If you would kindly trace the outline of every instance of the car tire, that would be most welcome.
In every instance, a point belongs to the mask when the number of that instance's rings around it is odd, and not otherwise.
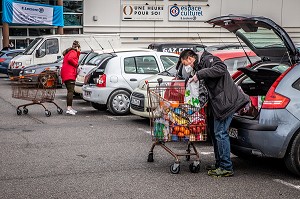
[[[118,115],[125,115],[129,114],[130,110],[130,93],[124,90],[118,90],[114,92],[113,92],[109,98],[107,106],[108,110],[113,114]]]
[[[285,164],[288,170],[297,175],[300,176],[300,131],[292,141],[285,156],[284,161],[285,159]]]
[[[91,101],[91,106],[96,109],[100,111],[106,111],[107,110],[107,106],[105,105],[92,102]]]

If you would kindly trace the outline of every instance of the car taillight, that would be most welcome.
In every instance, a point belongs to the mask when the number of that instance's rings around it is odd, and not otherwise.
[[[96,86],[99,87],[106,87],[106,74],[102,74],[104,75],[99,75],[99,78],[98,78]]]
[[[0,62],[4,62],[6,60],[4,58],[0,58]]]
[[[90,72],[89,74],[86,75],[84,79],[84,84],[88,84],[88,82],[91,76]]]
[[[269,90],[262,105],[262,109],[283,109],[287,106],[290,101],[291,100],[287,97],[282,95],[275,92],[275,90],[279,83],[284,77],[291,69],[293,67],[291,67],[288,69],[282,74],[278,77]]]

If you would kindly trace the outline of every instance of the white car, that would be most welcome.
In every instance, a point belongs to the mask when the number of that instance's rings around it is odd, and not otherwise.
[[[86,77],[82,88],[83,92],[83,99],[90,102],[93,107],[99,110],[103,110],[107,108],[110,112],[116,115],[122,115],[130,113],[130,94],[139,84],[141,80],[149,77],[155,74],[165,71],[177,63],[179,56],[172,53],[170,53],[140,50],[138,51],[122,52],[108,53],[108,56],[99,63],[98,67],[94,68]]]
[[[74,92],[82,96],[83,90],[82,92],[82,87],[84,84],[84,80],[86,76],[90,71],[99,66],[100,63],[112,53],[115,52],[127,52],[140,50],[141,51],[151,51],[148,49],[131,49],[127,48],[129,49],[109,49],[98,51],[94,51],[89,53],[84,59],[78,69],[78,74],[76,78]]]
[[[156,75],[154,75],[141,81],[140,82],[139,86],[132,92],[130,100],[130,112],[136,115],[147,118],[152,116],[150,116],[150,114],[151,110],[149,106],[148,96],[147,91],[147,83],[152,87],[153,87],[158,84],[158,79],[162,79],[164,83],[165,82],[168,82],[173,80],[177,72],[177,71],[174,66],[163,72]],[[176,62],[175,65],[177,64]]]

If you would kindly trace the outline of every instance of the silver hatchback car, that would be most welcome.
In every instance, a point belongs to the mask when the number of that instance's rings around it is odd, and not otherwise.
[[[271,20],[264,17],[227,15],[215,18],[206,22],[215,26],[220,26],[232,32],[246,44],[254,52],[261,57],[261,61],[257,62],[250,68],[240,68],[239,75],[235,80],[236,84],[240,86],[244,92],[250,96],[252,104],[248,112],[242,112],[235,114],[230,127],[229,132],[231,139],[231,152],[236,155],[240,156],[251,155],[284,159],[287,168],[296,175],[300,175],[300,71],[299,54],[298,50],[287,33],[281,27]]]
[[[82,88],[83,92],[83,99],[91,102],[91,104],[95,109],[102,110],[108,109],[110,112],[116,115],[124,115],[130,113],[130,97],[131,93],[139,84],[141,80],[168,69],[177,63],[179,56],[173,53],[157,52],[150,50],[135,50],[137,51],[109,53],[107,57],[105,57],[98,66],[87,74]]]

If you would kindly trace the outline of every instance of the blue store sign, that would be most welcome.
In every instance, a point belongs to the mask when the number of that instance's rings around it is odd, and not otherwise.
[[[12,24],[28,24],[41,25],[60,26],[64,26],[63,13],[63,6],[54,6],[43,4],[37,4],[33,3],[16,1],[12,0],[3,0],[2,4],[3,10],[2,22]]]

